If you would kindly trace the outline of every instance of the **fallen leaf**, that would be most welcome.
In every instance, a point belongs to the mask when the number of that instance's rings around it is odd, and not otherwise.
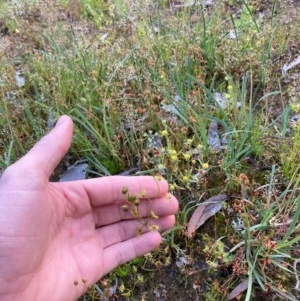
[[[68,168],[64,174],[61,177],[59,181],[60,182],[72,181],[85,179],[87,171],[88,165],[89,164],[84,163],[76,164],[75,162],[75,164]]]
[[[207,219],[214,215],[222,208],[223,202],[227,200],[227,195],[225,194],[220,194],[210,198],[199,205],[194,212],[188,224],[187,235],[189,237],[193,237],[195,232],[200,226],[204,224]]]
[[[172,113],[176,115],[180,116],[181,98],[180,96],[176,94],[174,97],[174,99],[173,103],[169,104],[162,103],[161,105],[161,109],[167,112]]]
[[[208,142],[212,150],[217,152],[221,150],[222,146],[221,145],[220,136],[219,138],[218,123],[215,121],[211,121],[208,131]]]
[[[244,280],[234,288],[232,292],[228,295],[227,300],[231,300],[237,297],[248,288],[248,278]]]
[[[282,76],[286,76],[288,71],[293,68],[299,65],[300,63],[300,54],[296,59],[289,64],[285,64],[281,69],[282,73]]]
[[[217,93],[214,93],[214,98],[215,100],[219,105],[222,109],[226,109],[228,105],[228,100],[225,95],[225,94],[219,92],[215,92]]]
[[[141,169],[139,165],[138,167],[134,167],[124,171],[118,174],[118,175],[127,176],[131,175],[139,171],[141,171]]]
[[[189,259],[185,256],[180,256],[176,262],[176,266],[179,268],[181,268],[185,266],[185,265],[189,265],[191,264],[191,260]]]
[[[25,78],[21,75],[21,71],[16,71],[15,73],[15,77],[16,83],[19,88],[23,87],[25,84]]]

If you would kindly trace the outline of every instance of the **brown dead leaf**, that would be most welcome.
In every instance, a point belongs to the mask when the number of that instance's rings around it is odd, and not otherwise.
[[[237,297],[248,288],[248,278],[244,280],[234,288],[232,292],[228,295],[227,300],[231,300]]]
[[[188,224],[187,235],[189,237],[193,237],[195,232],[200,226],[204,224],[207,219],[214,215],[222,208],[223,202],[227,200],[227,195],[225,194],[220,194],[210,198],[199,205],[194,212]]]

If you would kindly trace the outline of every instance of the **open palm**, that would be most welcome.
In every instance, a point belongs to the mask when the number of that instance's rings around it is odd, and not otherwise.
[[[7,300],[74,300],[84,292],[87,286],[95,282],[118,265],[145,253],[159,245],[161,238],[159,232],[148,232],[138,236],[136,234],[140,224],[129,212],[123,211],[121,207],[126,198],[122,192],[123,187],[128,188],[129,193],[135,195],[146,194],[139,207],[139,214],[146,218],[152,210],[159,218],[154,222],[162,231],[172,227],[178,204],[176,198],[166,199],[167,183],[163,180],[158,181],[151,177],[125,177],[117,176],[79,181],[59,183],[50,183],[48,179],[53,170],[70,146],[72,134],[72,121],[64,115],[53,130],[32,148],[30,152],[5,171],[0,181],[0,300]],[[87,281],[85,286],[81,280]]]

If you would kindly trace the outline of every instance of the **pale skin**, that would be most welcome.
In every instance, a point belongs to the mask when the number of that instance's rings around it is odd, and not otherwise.
[[[64,301],[75,300],[85,291],[86,287],[81,281],[86,278],[86,285],[92,284],[119,265],[156,248],[161,242],[161,232],[144,230],[142,235],[136,235],[140,222],[120,208],[125,199],[122,188],[127,186],[129,193],[138,195],[146,192],[147,197],[140,202],[139,213],[146,219],[152,209],[159,218],[153,222],[162,231],[169,229],[174,225],[178,203],[175,197],[168,194],[168,186],[165,180],[158,180],[150,176],[138,177],[126,177],[116,176],[61,183],[50,183],[49,177],[58,163],[68,150],[72,141],[73,123],[69,117],[63,116],[59,120],[55,128],[38,142],[24,157],[6,169],[0,180],[0,297],[1,301],[14,300]],[[77,280],[80,285],[73,285]]]

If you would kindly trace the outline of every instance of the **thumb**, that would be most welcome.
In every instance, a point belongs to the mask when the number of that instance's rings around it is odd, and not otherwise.
[[[35,170],[39,170],[48,177],[50,176],[54,169],[62,158],[66,153],[70,147],[72,138],[73,128],[73,123],[70,117],[64,115],[59,118],[57,122],[55,127],[45,136],[23,157],[19,161],[24,167]]]

